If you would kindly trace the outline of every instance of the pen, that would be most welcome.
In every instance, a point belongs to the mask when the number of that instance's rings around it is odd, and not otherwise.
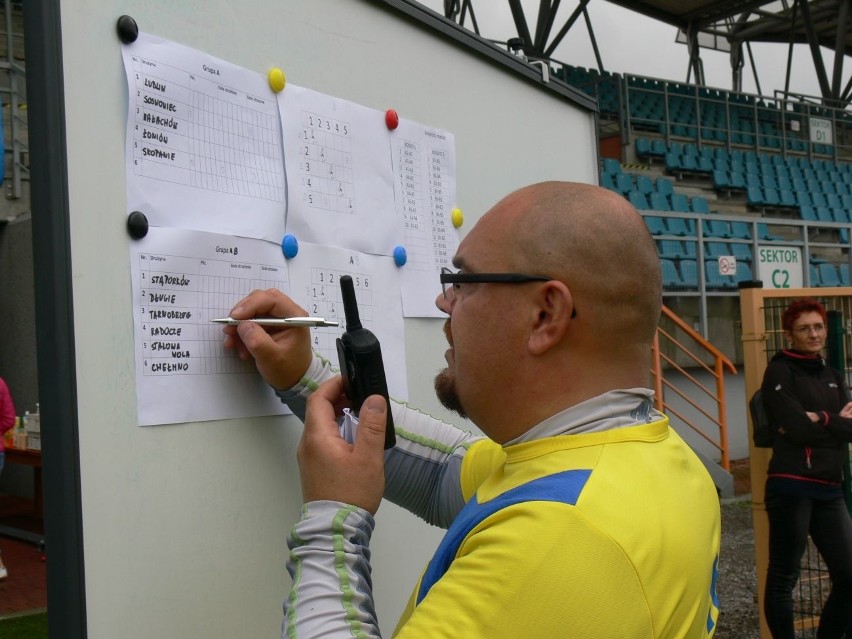
[[[209,320],[213,323],[229,325],[237,325],[244,321],[252,322],[261,326],[296,326],[319,327],[338,327],[340,323],[336,320],[329,320],[319,317],[300,317],[278,318],[254,318],[243,320],[227,317],[225,318],[218,318]]]

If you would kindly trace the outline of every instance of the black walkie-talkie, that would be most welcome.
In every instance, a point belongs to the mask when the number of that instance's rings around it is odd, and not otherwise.
[[[385,449],[395,446],[396,441],[388,391],[379,341],[372,332],[362,327],[352,278],[348,275],[340,276],[340,282],[347,330],[336,341],[337,349],[345,393],[352,405],[352,409],[357,416],[364,401],[369,396],[375,394],[383,395],[387,403],[387,421],[385,441]]]

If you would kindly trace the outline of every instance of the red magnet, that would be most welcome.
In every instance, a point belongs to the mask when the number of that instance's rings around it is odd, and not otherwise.
[[[389,130],[394,130],[398,127],[399,123],[399,117],[396,111],[392,109],[387,109],[385,116],[386,125]]]

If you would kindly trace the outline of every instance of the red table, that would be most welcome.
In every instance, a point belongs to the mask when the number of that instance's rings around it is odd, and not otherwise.
[[[10,448],[5,448],[5,463],[31,466],[34,470],[33,474],[34,482],[34,508],[36,517],[42,518],[43,514],[42,483],[42,462],[41,451],[37,450]]]

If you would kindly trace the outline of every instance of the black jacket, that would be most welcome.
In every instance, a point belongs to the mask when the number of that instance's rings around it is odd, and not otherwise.
[[[783,476],[837,484],[842,483],[842,474],[846,456],[847,442],[852,441],[852,419],[842,418],[837,414],[849,400],[849,391],[842,374],[827,365],[821,357],[783,350],[773,357],[765,372],[762,386],[764,399],[769,416],[778,429],[768,470],[768,476]],[[808,412],[819,413],[820,421],[814,424],[806,414]]]

